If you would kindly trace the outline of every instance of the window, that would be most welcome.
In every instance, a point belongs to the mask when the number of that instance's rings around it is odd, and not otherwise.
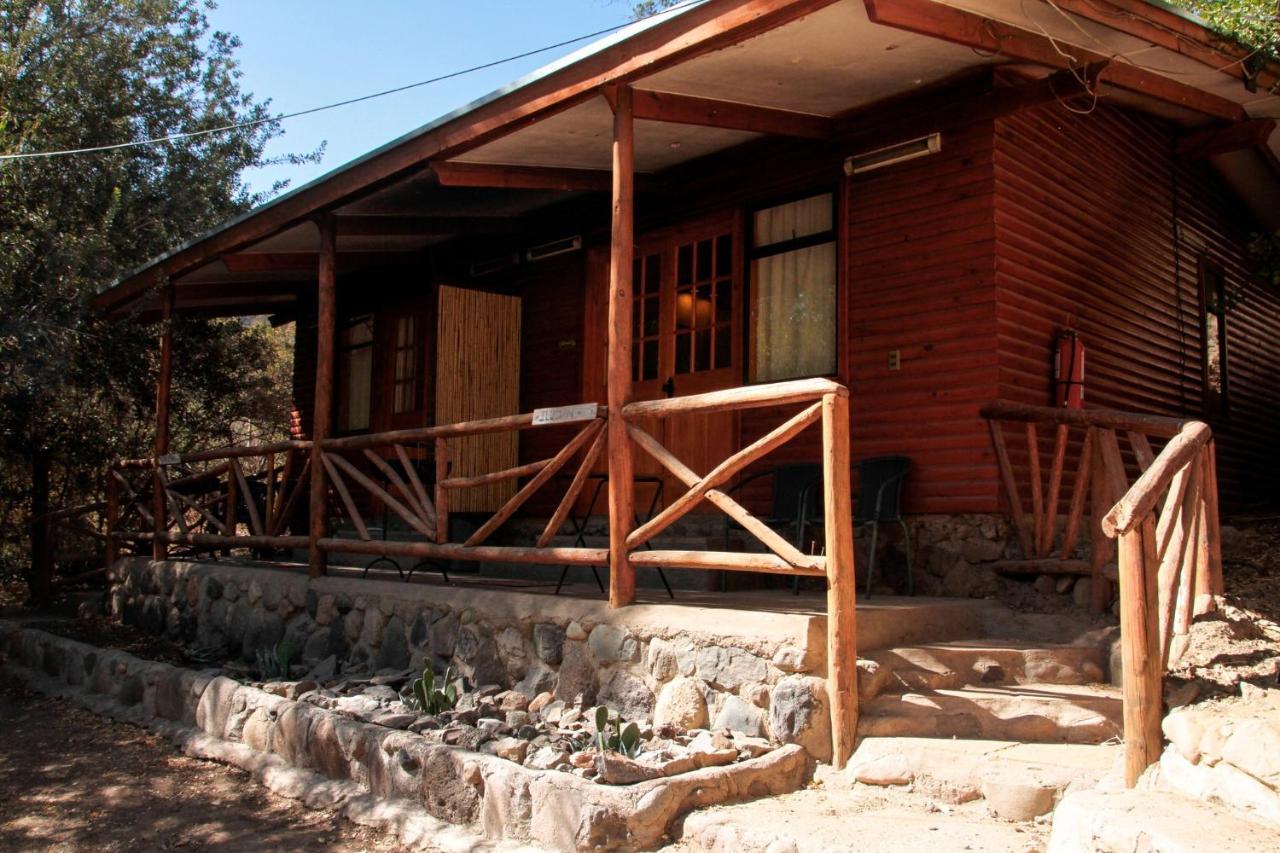
[[[337,382],[337,400],[338,430],[343,431],[353,431],[369,429],[370,423],[374,330],[373,315],[361,315],[348,322],[339,334]]]
[[[751,268],[751,377],[753,381],[772,381],[837,374],[837,253],[833,193],[826,193],[756,211],[752,217]]]
[[[650,253],[636,258],[633,263],[633,344],[632,349],[633,371],[633,381],[641,382],[657,379],[659,371],[659,357],[661,338],[661,278],[662,253]]]
[[[1202,258],[1199,269],[1199,280],[1202,321],[1201,328],[1202,338],[1204,405],[1206,415],[1213,417],[1226,416],[1228,408],[1228,376],[1226,314],[1229,304],[1229,297],[1225,284],[1225,276],[1221,266]]]
[[[729,366],[732,362],[731,351],[733,316],[733,240],[731,234],[722,234],[679,245],[677,249],[675,295],[675,354],[674,373],[678,375],[711,371]]]
[[[414,412],[419,409],[420,385],[419,377],[420,353],[419,319],[413,314],[397,317],[395,325],[395,337],[393,346],[392,407],[393,414],[402,414]]]

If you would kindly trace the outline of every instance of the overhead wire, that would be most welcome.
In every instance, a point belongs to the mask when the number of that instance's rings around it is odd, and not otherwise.
[[[412,83],[293,112],[193,131],[182,132],[144,139],[70,149],[0,154],[0,162],[90,154],[169,143],[270,124],[327,111],[383,97],[482,71],[616,32],[640,21],[703,3],[707,0],[684,0],[660,11],[603,29],[516,54]]]

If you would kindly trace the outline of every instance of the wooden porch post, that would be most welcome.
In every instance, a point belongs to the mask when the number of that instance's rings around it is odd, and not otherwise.
[[[635,596],[634,568],[630,563],[625,542],[634,522],[634,490],[632,449],[622,411],[630,396],[632,371],[632,282],[634,207],[634,131],[631,88],[624,86],[618,88],[611,99],[614,112],[614,137],[612,151],[612,219],[608,311],[607,381],[610,563],[610,606],[619,607],[632,603]]]
[[[321,441],[328,437],[333,417],[333,393],[336,323],[336,230],[332,215],[327,213],[319,219],[320,243],[318,270],[318,289],[316,371],[312,433],[309,570],[310,577],[324,576],[327,570],[327,555],[318,548],[318,540],[327,536],[327,518],[328,510],[326,473],[322,458]]]
[[[156,401],[156,428],[154,444],[154,454],[155,466],[153,480],[152,511],[154,522],[153,559],[158,561],[167,559],[168,547],[161,537],[168,531],[168,517],[164,481],[159,469],[159,459],[169,452],[170,426],[170,394],[172,369],[174,284],[165,280],[161,301],[160,359]]]
[[[832,767],[843,768],[853,751],[858,723],[856,628],[856,584],[852,527],[849,400],[846,394],[829,393],[823,397],[822,446],[824,497],[825,556],[828,585],[827,617],[828,689],[832,726]]]
[[[1120,615],[1123,673],[1123,709],[1126,787],[1133,788],[1146,768],[1159,759],[1162,746],[1161,721],[1163,710],[1163,656],[1159,641],[1155,563],[1155,518],[1150,513],[1135,529],[1120,535],[1118,561],[1121,610]]]

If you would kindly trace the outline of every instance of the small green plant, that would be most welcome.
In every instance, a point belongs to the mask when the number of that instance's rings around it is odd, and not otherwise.
[[[457,681],[453,678],[451,668],[447,668],[440,681],[440,686],[436,687],[436,675],[429,665],[423,672],[421,678],[411,681],[401,695],[403,702],[412,709],[426,714],[435,715],[454,708],[458,699]]]
[[[595,717],[596,728],[595,745],[600,752],[611,751],[617,752],[629,758],[634,758],[640,753],[640,728],[634,721],[624,723],[620,713],[611,715],[607,707],[602,705],[596,708]]]
[[[256,655],[257,670],[260,678],[263,681],[288,678],[293,654],[293,650],[290,645],[284,642],[280,642],[270,649],[261,648],[257,650]]]

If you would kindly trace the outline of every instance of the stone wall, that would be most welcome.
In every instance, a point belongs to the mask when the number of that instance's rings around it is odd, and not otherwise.
[[[188,645],[252,662],[257,652],[286,642],[306,667],[356,673],[450,666],[474,685],[498,684],[534,696],[547,690],[568,703],[607,704],[628,718],[677,723],[686,728],[723,727],[803,746],[819,761],[830,760],[830,722],[825,689],[825,620],[824,616],[655,605],[610,609],[607,602],[521,592],[334,577],[312,579],[295,569],[129,558],[115,565],[109,606],[124,622]]]

